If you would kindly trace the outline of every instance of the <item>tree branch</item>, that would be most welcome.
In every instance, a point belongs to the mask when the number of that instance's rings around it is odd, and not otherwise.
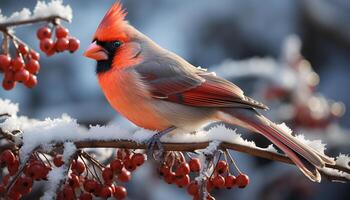
[[[223,142],[219,145],[219,149],[224,150],[229,149],[248,154],[253,156],[267,159],[280,162],[294,165],[290,158],[289,158],[283,154],[278,153],[269,151],[265,149],[252,147],[234,143]],[[147,144],[128,140],[118,140],[91,140],[77,141],[73,141],[77,149],[88,148],[111,148],[134,149],[147,149]],[[197,143],[163,143],[164,151],[183,151],[192,152],[200,149],[204,149],[208,146],[210,142],[201,142]],[[331,180],[336,180],[340,181],[349,182],[350,180],[348,177],[335,175],[320,171],[325,177]],[[346,167],[338,165],[332,165],[326,164],[327,168],[338,170],[349,175],[350,177],[350,169]],[[0,127],[0,135],[3,135],[13,140],[13,138],[9,137],[12,134],[2,131]],[[57,149],[61,149],[62,145],[62,140],[61,142],[53,143]],[[20,148],[23,144],[17,144],[17,147]]]
[[[9,28],[10,27],[25,25],[41,22],[50,22],[57,23],[58,18],[59,19],[69,22],[70,21],[66,18],[61,16],[55,15],[54,16],[42,17],[33,18],[24,20],[20,20],[11,22],[0,23],[0,30],[3,31]]]
[[[295,164],[288,157],[282,154],[264,150],[264,149],[255,148],[239,144],[230,143],[222,142],[219,147],[220,149],[224,150],[229,149],[248,154],[253,156],[267,159],[289,164]],[[74,142],[77,148],[114,148],[137,149],[147,149],[147,144],[134,142],[134,141],[119,140],[107,141],[94,141],[78,141]],[[199,143],[163,143],[164,149],[166,151],[194,151],[200,149],[204,149],[208,146],[210,142],[201,142]],[[326,167],[339,170],[350,174],[350,169],[342,166],[336,165],[332,165],[326,164]]]

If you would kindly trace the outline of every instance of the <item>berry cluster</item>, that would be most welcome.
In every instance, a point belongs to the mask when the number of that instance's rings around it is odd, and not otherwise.
[[[199,159],[190,157],[187,162],[184,156],[181,152],[169,152],[165,157],[164,161],[159,168],[159,174],[163,177],[165,182],[169,184],[174,184],[181,188],[187,188],[188,194],[192,196],[194,200],[200,199],[200,185],[195,179],[191,180],[191,177],[197,177],[200,172],[202,167]],[[239,169],[236,166],[238,173],[237,177],[230,173],[229,166],[226,160],[219,160],[216,164],[211,176],[207,178],[205,182],[207,191],[209,193],[214,189],[220,189],[224,188],[231,189],[236,186],[239,188],[245,188],[249,183],[249,177],[245,174],[241,173]],[[206,198],[209,199],[215,199],[209,194]],[[191,173],[197,174],[194,176],[190,176]],[[233,164],[235,162],[232,160]]]
[[[91,200],[95,198],[114,199],[120,200],[127,198],[127,190],[122,184],[130,181],[132,172],[145,163],[146,157],[144,154],[135,152],[127,149],[118,149],[115,158],[109,162],[106,166],[87,153],[82,151],[78,151],[77,155],[66,164],[61,155],[57,154],[52,157],[46,154],[33,152],[23,169],[19,169],[20,164],[17,152],[6,150],[0,154],[0,168],[6,168],[8,173],[3,176],[0,186],[0,194],[6,195],[5,197],[10,200],[17,200],[30,193],[36,181],[41,181],[46,180],[49,173],[53,168],[65,166],[69,167],[68,178],[57,193],[57,200]],[[185,157],[183,153],[171,151],[165,153],[162,161],[158,169],[161,176],[167,184],[174,184],[181,188],[186,188],[188,193],[195,200],[199,200],[203,194],[203,187],[207,193],[206,199],[210,200],[216,199],[209,194],[215,189],[231,189],[235,187],[242,188],[246,187],[249,183],[249,177],[240,171],[229,153],[220,152],[220,156],[217,162],[209,164],[213,167],[204,166],[199,159],[191,156],[189,154]],[[231,160],[238,173],[236,176],[231,173],[229,164],[227,160],[227,154]],[[203,179],[197,179],[206,168],[210,173]],[[225,154],[225,160],[220,159],[222,154]]]
[[[23,83],[26,87],[31,88],[37,85],[37,79],[36,75],[40,69],[39,61],[40,57],[39,53],[32,49],[29,49],[25,44],[21,43],[15,46],[17,53],[16,57],[12,58],[7,54],[0,54],[0,73],[4,73],[4,77],[3,80],[2,85],[5,90],[10,90],[15,87],[17,82]]]
[[[71,165],[71,171],[68,182],[63,186],[63,190],[59,193],[57,199],[68,200],[72,199],[86,200],[90,200],[94,197],[106,198],[123,199],[127,197],[127,189],[120,184],[131,181],[131,173],[144,163],[146,158],[144,154],[138,153],[133,153],[130,151],[121,149],[117,151],[117,157],[112,160],[108,166],[101,165],[97,160],[84,154],[82,154],[84,158],[74,160]],[[91,168],[100,170],[100,173],[96,173],[96,171],[89,168],[85,161],[90,159],[92,166]],[[64,163],[55,157],[54,162],[57,167]],[[101,173],[101,176],[97,175]]]
[[[54,26],[56,39],[54,41],[52,38],[52,29],[48,26],[44,26],[37,30],[37,37],[40,41],[40,47],[41,51],[45,53],[47,56],[51,56],[55,54],[60,52],[69,51],[72,53],[76,51],[79,47],[81,42],[77,39],[73,37],[69,37],[69,30],[61,25],[56,25],[58,26]]]
[[[30,193],[32,189],[34,181],[47,180],[47,175],[51,169],[51,168],[47,166],[42,162],[33,157],[32,157],[26,165],[22,173],[15,180],[7,195],[8,199],[13,200],[18,200],[23,196]],[[19,160],[17,156],[10,150],[6,150],[1,153],[0,157],[0,161],[1,167],[6,167],[9,173],[3,177],[3,179],[0,185],[0,193],[3,194],[5,193],[7,188],[11,182],[9,180],[15,176],[19,169]]]
[[[9,54],[10,50],[9,45],[3,45],[3,53],[0,53],[0,73],[4,73],[2,84],[2,87],[6,90],[10,90],[15,87],[17,82],[23,83],[26,87],[31,88],[37,85],[37,79],[36,75],[39,73],[40,67],[39,61],[40,57],[40,54],[34,50],[29,48],[28,46],[16,37],[11,33],[5,33],[11,36],[8,38],[13,42],[16,52],[14,57]],[[69,36],[69,31],[61,25],[55,25],[52,29],[47,25],[37,30],[37,36],[40,41],[40,48],[47,56],[51,56],[57,52],[69,51],[72,53],[78,49],[80,45],[80,41],[77,39]],[[52,38],[52,31],[54,28],[56,37],[55,42]]]
[[[131,172],[135,170],[145,162],[146,158],[144,154],[138,153],[134,153],[128,150],[121,149],[117,151],[117,156],[108,166],[104,166],[88,154],[84,152],[79,154],[79,158],[75,158],[70,164],[69,178],[58,194],[57,199],[71,200],[75,199],[84,200],[90,200],[94,197],[106,198],[123,199],[127,197],[127,189],[120,184],[131,181]],[[19,172],[19,157],[10,150],[5,150],[0,155],[0,164],[1,168],[7,168],[8,174],[5,175],[0,183],[0,194],[6,194],[7,199],[12,200],[18,200],[31,192],[34,182],[37,181],[47,180],[48,174],[53,167],[60,167],[65,164],[61,155],[57,155],[50,159],[46,158],[49,155],[34,153],[26,164],[23,170]],[[45,156],[45,161],[41,159]],[[14,176],[19,173],[18,177]]]

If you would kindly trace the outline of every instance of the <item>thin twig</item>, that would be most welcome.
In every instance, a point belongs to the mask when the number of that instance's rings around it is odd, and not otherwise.
[[[238,167],[235,161],[228,150],[229,149],[226,149],[226,153],[227,153],[231,161],[237,170],[239,174],[243,174],[242,173]]]

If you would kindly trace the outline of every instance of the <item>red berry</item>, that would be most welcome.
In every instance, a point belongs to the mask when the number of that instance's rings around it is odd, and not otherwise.
[[[250,181],[249,182],[249,177],[245,174],[239,174],[236,178],[236,183],[239,188],[244,188],[248,185]]]
[[[29,59],[26,65],[26,69],[31,73],[33,74],[37,74],[38,73],[40,69],[40,65],[38,61],[32,58],[33,59]]]
[[[22,196],[19,192],[15,191],[13,187],[9,192],[8,197],[10,200],[20,200]]]
[[[176,172],[176,176],[184,176],[188,174],[189,174],[190,170],[190,169],[189,165],[185,162],[182,163],[177,167]]]
[[[16,81],[13,79],[15,79],[14,74],[14,72],[9,70],[10,71],[6,71],[4,75],[4,79],[3,80],[2,85],[5,90],[9,90],[13,89],[16,85]]]
[[[74,190],[73,188],[67,185],[65,185],[63,189],[63,199],[68,200],[73,200],[75,199],[75,195]]]
[[[79,198],[79,200],[92,200],[92,195],[89,193],[85,192],[81,194]]]
[[[10,165],[15,163],[16,159],[15,155],[13,154],[11,150],[8,149],[4,151],[0,154],[0,161],[1,165],[5,164]]]
[[[223,188],[225,185],[225,180],[223,176],[222,178],[222,176],[218,174],[219,175],[216,175],[212,180],[212,184],[213,182],[214,187],[220,189],[218,188]]]
[[[14,58],[11,63],[12,67],[12,68],[14,71],[18,71],[24,68],[25,64],[23,59],[22,58],[18,56],[19,57]]]
[[[120,186],[116,186],[115,189],[114,193],[114,197],[119,200],[120,198],[120,200],[126,198],[127,194],[127,191],[125,187]]]
[[[134,164],[130,158],[129,158],[125,160],[124,163],[125,169],[126,169],[131,172],[135,170],[137,166]]]
[[[1,54],[0,57],[0,71],[7,71],[9,69],[11,62],[11,57],[5,54]]]
[[[103,168],[102,174],[103,180],[104,178],[105,183],[110,183],[112,182],[114,177],[113,172],[113,170],[111,168],[107,167],[104,169]]]
[[[24,69],[22,69],[16,72],[15,73],[15,81],[21,82],[25,82],[29,79],[30,73],[29,74],[28,70]]]
[[[137,154],[134,154],[131,158],[132,163],[137,166],[141,166],[145,161],[145,157],[144,155],[140,153],[135,153]]]
[[[51,29],[49,27],[45,26],[43,28],[42,26],[39,30],[38,28],[37,35],[38,39],[41,40],[49,38],[51,38]]]
[[[25,82],[24,83],[25,86],[29,88],[32,88],[36,86],[37,84],[37,77],[34,75],[30,74],[29,79]]]
[[[51,49],[52,50],[50,50],[47,52],[44,53],[49,57],[55,54],[56,53],[56,49],[54,45]]]
[[[129,171],[125,169],[124,168],[118,176],[118,180],[122,182],[127,182],[131,180],[131,175],[130,171]]]
[[[64,163],[63,159],[62,161],[62,156],[61,155],[57,155],[53,158],[53,162],[56,167],[59,167],[63,165]]]
[[[69,41],[68,50],[72,53],[79,49],[80,45],[80,41],[78,39],[74,38],[70,38]]]
[[[40,58],[40,54],[32,49],[31,48],[29,53],[31,58],[35,60],[39,60]]]
[[[73,187],[71,188],[76,188],[80,187],[80,181],[79,176],[78,176],[75,174],[71,174],[71,176],[69,180],[68,179],[69,186]]]
[[[214,188],[214,184],[213,186],[212,178],[211,180],[207,180],[206,184],[206,188],[208,192],[211,192]]]
[[[170,170],[168,166],[164,165],[163,165],[159,168],[159,172],[161,176],[166,176],[169,172],[170,174]]]
[[[191,196],[195,196],[199,194],[199,187],[197,182],[196,181],[193,181],[188,185],[187,190],[188,194],[193,195]]]
[[[57,52],[62,52],[68,49],[69,44],[69,40],[66,38],[61,38],[57,39],[57,40],[55,44],[55,47]]]
[[[40,41],[40,47],[41,51],[45,52],[43,53],[47,53],[49,52],[53,49],[55,45],[53,41],[51,40],[53,39],[46,38],[41,40]]]
[[[176,176],[174,172],[170,171],[168,174],[164,175],[164,179],[166,183],[171,184],[173,184],[176,180]]]
[[[62,26],[58,26],[56,29],[56,37],[58,38],[62,38],[67,37],[69,32],[68,29]]]
[[[7,185],[11,176],[8,174],[4,176],[2,182],[4,185]]]
[[[122,161],[119,159],[115,159],[117,160],[113,160],[110,164],[110,168],[114,171],[112,172],[119,174],[121,171],[123,167],[124,166]]]
[[[14,81],[4,79],[2,83],[2,85],[5,90],[9,90],[13,89],[16,85],[16,82]]]
[[[96,188],[97,189],[99,185],[95,180],[91,180],[87,179],[89,180],[85,180],[83,186],[85,191],[89,193],[93,193],[96,192]]]
[[[78,174],[82,174],[85,170],[85,165],[82,161],[78,160],[77,160],[73,162],[72,165],[72,170]]]
[[[216,171],[220,174],[224,173],[228,170],[228,166],[226,162],[227,161],[220,160],[217,164],[215,170],[216,168]]]
[[[23,176],[25,177],[20,177],[16,180],[15,185],[17,193],[18,192],[22,195],[24,195],[30,193],[33,185],[33,179],[29,177]]]
[[[225,186],[227,189],[231,189],[236,183],[236,177],[232,175],[229,175],[225,177]]]
[[[6,186],[2,183],[0,183],[0,194],[5,194],[6,188]]]
[[[21,44],[18,45],[18,50],[22,55],[26,55],[29,51],[28,47],[25,45],[21,43]]]
[[[190,179],[189,175],[185,175],[176,179],[176,185],[181,188],[184,187],[185,187],[190,183]]]
[[[19,164],[20,164],[18,159],[15,159],[14,163],[8,164],[8,168],[7,166],[10,175],[12,176],[16,174],[17,173],[19,168]]]
[[[46,178],[49,171],[49,170],[44,164],[37,162],[33,163],[30,163],[27,169],[25,170],[25,174],[28,176],[34,178],[32,179],[39,180],[44,179]]]
[[[194,158],[190,160],[189,163],[190,170],[193,172],[199,172],[201,167],[200,160],[198,158]]]
[[[100,195],[102,198],[107,198],[111,196],[113,192],[112,193],[112,189],[111,187],[106,185],[107,186],[104,186],[101,188]]]

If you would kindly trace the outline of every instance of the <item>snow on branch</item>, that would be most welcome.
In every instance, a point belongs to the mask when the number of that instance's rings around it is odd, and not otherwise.
[[[91,126],[87,128],[81,126],[73,119],[66,115],[56,119],[46,119],[42,121],[30,119],[16,115],[18,107],[6,100],[0,100],[1,110],[5,112],[4,107],[13,107],[8,110],[12,115],[0,124],[0,134],[6,133],[21,132],[12,136],[14,141],[21,141],[16,143],[20,150],[20,156],[22,160],[26,160],[33,151],[39,149],[44,152],[49,152],[67,142],[73,142],[78,149],[85,148],[114,148],[137,149],[147,149],[146,141],[155,133],[145,130],[139,130],[133,133],[128,132],[115,125],[103,126]],[[278,153],[276,149],[271,145],[266,148],[257,147],[254,142],[245,140],[234,130],[230,130],[221,125],[219,125],[207,131],[201,131],[195,134],[177,134],[170,136],[166,136],[161,139],[164,144],[165,151],[194,151],[207,148],[211,141],[218,141],[216,146],[220,149],[224,150],[229,149],[249,154],[254,156],[290,164],[294,164],[289,158],[282,154]],[[341,153],[336,159],[337,165],[333,166],[327,164],[325,169],[321,172],[332,180],[346,181],[350,181],[350,168],[348,163],[350,158]],[[304,140],[318,151],[323,154],[324,146],[320,141],[312,142]]]
[[[24,8],[20,11],[14,12],[11,16],[7,17],[3,15],[0,8],[0,29],[5,29],[10,27],[15,26],[34,23],[41,21],[54,21],[60,19],[70,22],[73,18],[71,6],[67,5],[63,5],[62,0],[51,0],[51,2],[38,1],[32,13],[28,8]]]

